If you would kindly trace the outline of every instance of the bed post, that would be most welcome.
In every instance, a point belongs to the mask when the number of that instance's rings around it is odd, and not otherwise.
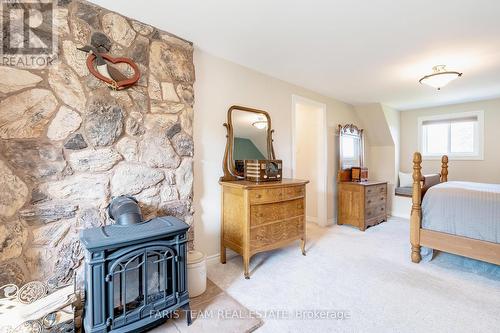
[[[421,209],[421,203],[422,195],[421,182],[422,178],[421,169],[422,156],[419,152],[415,152],[413,158],[413,179],[412,202],[412,207],[410,223],[410,228],[411,256],[411,260],[415,263],[419,263],[421,259],[420,250],[420,239],[421,217],[422,214]]]
[[[441,165],[441,172],[440,181],[443,182],[447,182],[448,180],[448,157],[447,155],[443,155],[441,159],[442,164]]]

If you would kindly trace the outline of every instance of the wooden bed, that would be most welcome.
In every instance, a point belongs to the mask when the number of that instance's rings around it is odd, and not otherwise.
[[[410,225],[411,259],[414,263],[419,263],[421,260],[420,250],[422,246],[471,258],[495,264],[500,265],[500,244],[486,241],[479,240],[451,234],[424,229],[422,227],[422,209],[421,204],[427,188],[422,188],[423,177],[421,171],[422,156],[419,152],[415,152],[413,158],[413,176],[412,207]],[[446,182],[448,177],[448,157],[444,155],[441,160],[440,182]]]

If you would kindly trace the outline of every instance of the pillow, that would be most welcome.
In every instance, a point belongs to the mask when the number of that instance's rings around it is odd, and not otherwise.
[[[399,187],[412,187],[413,185],[413,180],[412,175],[411,173],[407,173],[399,172]]]

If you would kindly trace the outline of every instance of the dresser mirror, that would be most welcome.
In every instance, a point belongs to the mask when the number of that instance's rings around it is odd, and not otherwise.
[[[364,166],[364,142],[363,129],[359,129],[356,125],[350,124],[338,126],[339,136],[339,180],[342,181],[350,177],[351,168],[355,167],[360,168]]]
[[[271,119],[269,115],[266,111],[240,106],[231,106],[227,113],[227,122],[223,124],[227,130],[227,140],[223,163],[224,176],[220,180],[236,180],[244,178],[244,160],[252,160],[275,159],[274,149],[272,143],[272,136]]]

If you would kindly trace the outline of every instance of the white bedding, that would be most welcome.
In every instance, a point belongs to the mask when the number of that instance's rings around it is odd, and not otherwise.
[[[422,204],[422,228],[491,242],[500,243],[500,184],[489,184],[466,182],[450,181],[433,186],[428,190],[424,197]]]

